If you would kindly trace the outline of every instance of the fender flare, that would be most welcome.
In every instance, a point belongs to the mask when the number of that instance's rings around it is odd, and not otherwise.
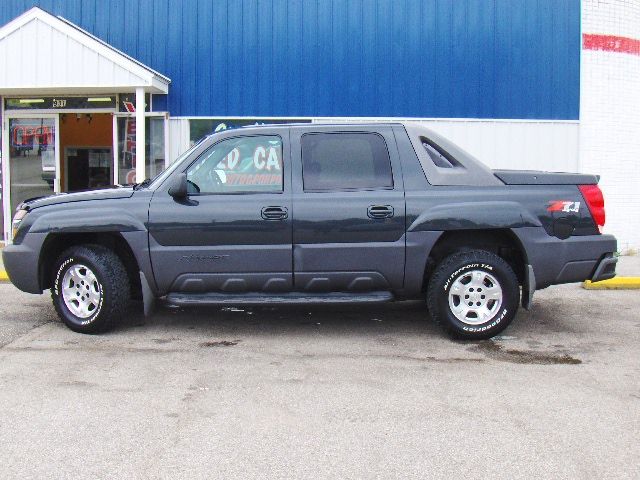
[[[125,232],[146,231],[145,224],[129,212],[123,209],[114,207],[90,209],[86,207],[81,209],[73,208],[48,212],[43,212],[35,218],[29,229],[31,233],[89,233],[112,232]]]
[[[472,230],[511,229],[525,227],[542,227],[541,221],[517,202],[507,201],[490,201],[488,202],[460,202],[437,205],[426,210],[416,217],[407,229],[408,232],[431,231]]]

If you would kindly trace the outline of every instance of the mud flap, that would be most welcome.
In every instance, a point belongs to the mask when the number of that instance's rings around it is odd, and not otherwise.
[[[144,273],[140,271],[141,288],[142,292],[144,313],[145,316],[150,316],[153,312],[155,306],[155,302],[156,298],[149,285]]]
[[[527,264],[526,269],[524,282],[522,286],[522,306],[526,311],[530,310],[532,303],[533,296],[535,291],[536,287],[535,277],[533,269],[531,265]]]

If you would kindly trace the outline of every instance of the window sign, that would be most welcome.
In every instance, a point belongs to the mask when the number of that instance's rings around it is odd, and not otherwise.
[[[136,158],[136,122],[134,117],[120,117],[118,120],[118,151],[119,149],[118,159],[119,163],[118,168],[118,183],[123,185],[126,184],[131,184],[135,182]]]
[[[205,119],[192,119],[189,121],[190,125],[190,139],[193,144],[205,136],[221,131],[246,126],[270,124],[305,123],[311,123],[310,119],[297,119],[293,118],[289,119],[247,118],[228,118],[224,119],[220,118],[209,118]]]
[[[41,97],[37,96],[26,98],[5,98],[5,110],[64,110],[99,109],[115,109],[116,105],[116,99],[115,95],[95,95],[82,97],[77,96],[65,97]]]
[[[135,183],[136,173],[136,119],[132,116],[123,116],[118,118],[118,183],[123,185]],[[145,178],[153,178],[165,168],[165,151],[164,118],[145,117],[145,155],[146,159]]]
[[[10,186],[11,192],[11,212],[15,211],[17,205],[26,199],[53,194],[56,175],[56,154],[55,149],[56,143],[55,118],[9,118],[9,159],[4,160],[10,162],[11,178]]]
[[[198,159],[187,171],[188,186],[191,194],[241,193],[246,192],[282,192],[283,186],[282,143],[279,136],[252,136],[225,140],[217,144]]]
[[[119,100],[118,111],[126,113],[135,113],[136,109],[136,97],[135,93],[128,93],[126,94],[119,94]],[[145,112],[151,112],[151,95],[147,93],[145,95]]]

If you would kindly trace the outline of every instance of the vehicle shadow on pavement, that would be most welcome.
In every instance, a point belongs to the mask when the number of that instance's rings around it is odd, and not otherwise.
[[[343,354],[364,349],[369,356],[381,351],[417,360],[444,362],[494,361],[515,364],[552,364],[579,365],[583,361],[562,345],[550,345],[545,339],[546,333],[542,326],[548,327],[546,320],[552,313],[543,308],[542,318],[521,311],[511,327],[494,339],[479,341],[464,341],[452,339],[431,319],[423,302],[414,301],[365,306],[336,305],[200,308],[179,308],[160,304],[153,316],[145,318],[138,308],[113,334],[122,336],[141,335],[148,342],[159,345],[180,343],[185,341],[193,347],[228,347],[253,345],[274,346],[273,338],[283,339],[285,347],[293,348],[301,355],[313,353],[326,347],[327,340]]]
[[[195,307],[189,308],[175,307],[162,303],[158,304],[152,316],[145,318],[142,314],[140,305],[133,305],[128,318],[119,325],[117,331],[123,331],[142,327],[152,329],[158,328],[176,331],[185,330],[193,330],[221,335],[249,333],[276,334],[288,333],[301,334],[320,331],[333,334],[395,332],[424,334],[430,336],[447,337],[429,315],[424,301],[407,301],[394,303],[362,306],[358,305],[261,306],[249,307],[245,306],[214,308]]]

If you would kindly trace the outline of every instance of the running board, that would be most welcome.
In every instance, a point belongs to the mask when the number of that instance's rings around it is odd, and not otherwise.
[[[378,292],[356,293],[313,293],[295,292],[278,294],[268,293],[239,293],[235,294],[225,293],[171,293],[166,296],[166,301],[171,304],[179,306],[208,306],[231,305],[262,305],[285,304],[293,305],[304,304],[333,304],[356,303],[380,303],[392,301],[394,298],[391,292],[383,291]]]

